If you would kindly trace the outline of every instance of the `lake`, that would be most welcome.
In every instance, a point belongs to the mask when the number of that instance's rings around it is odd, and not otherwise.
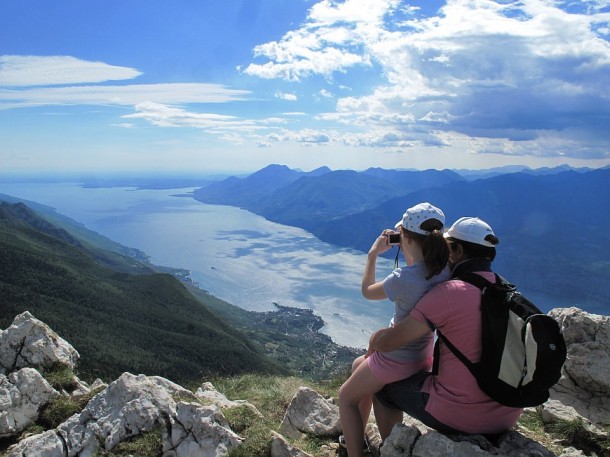
[[[355,347],[365,347],[371,332],[388,324],[394,307],[388,300],[372,302],[361,297],[360,282],[367,255],[358,251],[341,248],[322,242],[305,230],[273,223],[252,213],[234,207],[203,204],[185,195],[193,189],[153,190],[136,190],[132,188],[83,188],[74,183],[28,184],[0,184],[0,193],[35,201],[55,208],[58,212],[84,224],[88,228],[126,246],[136,248],[146,253],[154,264],[187,269],[198,286],[215,296],[242,308],[253,311],[275,310],[274,302],[281,305],[311,309],[327,323],[321,331],[340,344]],[[379,280],[391,271],[394,261],[379,259],[377,272]]]
[[[188,195],[194,189],[153,190],[115,187],[111,188],[83,188],[77,183],[0,183],[0,193],[34,201],[53,207],[60,213],[119,243],[146,252],[153,264],[187,269],[198,286],[215,296],[247,310],[256,311],[274,311],[274,304],[311,309],[326,322],[321,331],[339,344],[354,347],[366,347],[370,333],[388,324],[394,306],[388,300],[368,301],[360,293],[361,277],[367,254],[325,243],[304,230],[271,222],[250,212],[229,206],[209,205],[198,202]],[[524,292],[546,312],[552,307],[574,305],[555,298]],[[391,272],[394,260],[379,258],[377,265],[377,281]]]

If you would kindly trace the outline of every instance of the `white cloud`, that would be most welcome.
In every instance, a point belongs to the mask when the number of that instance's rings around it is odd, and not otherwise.
[[[106,85],[32,88],[22,89],[0,89],[0,109],[31,106],[58,105],[102,105],[131,106],[148,101],[172,104],[203,103],[222,103],[239,100],[244,100],[249,93],[249,91],[229,89],[221,85],[198,83],[173,83],[171,84],[160,84],[113,86]]]
[[[298,133],[297,137],[297,141],[304,143],[310,143],[325,144],[330,142],[331,140],[330,136],[323,132],[306,129]]]
[[[239,126],[243,126],[249,122],[240,120],[234,116],[220,115],[212,113],[200,113],[190,112],[184,109],[170,106],[154,102],[145,102],[135,105],[136,113],[121,116],[126,119],[144,119],[153,124],[164,127],[194,127],[206,129],[225,128]]]
[[[115,66],[100,62],[85,61],[69,56],[32,56],[4,55],[0,58],[0,86],[14,87],[59,85],[103,82],[113,80],[127,80],[135,78],[143,73],[135,69],[126,67]]]
[[[610,80],[610,45],[604,31],[609,28],[610,14],[598,12],[609,5],[607,0],[594,0],[568,5],[552,0],[524,0],[520,2],[498,2],[490,0],[448,0],[436,16],[428,17],[398,0],[322,0],[312,7],[306,22],[277,41],[259,45],[255,50],[256,57],[266,59],[264,63],[253,63],[245,69],[245,73],[265,78],[300,79],[317,74],[331,80],[334,72],[346,72],[357,66],[378,69],[379,83],[366,95],[338,99],[335,113],[320,114],[319,119],[374,131],[398,130],[408,135],[416,134],[421,144],[449,144],[451,136],[467,135],[476,138],[497,138],[499,143],[527,142],[528,148],[502,146],[503,154],[539,154],[595,155],[601,139],[606,148],[606,157],[610,156],[610,135],[606,126],[610,115],[610,94],[606,91]],[[383,134],[368,138],[355,131],[351,139],[358,143],[385,145]],[[437,132],[450,134],[439,142]]]
[[[275,97],[283,100],[290,101],[296,101],[299,99],[298,98],[295,94],[291,93],[283,93],[279,92],[275,94]]]
[[[279,41],[274,41],[257,46],[254,50],[255,56],[270,59],[264,64],[250,64],[244,69],[245,73],[263,78],[279,78],[296,81],[313,74],[320,74],[330,77],[333,72],[344,71],[348,68],[357,65],[370,66],[369,51],[365,45],[377,41],[379,33],[383,31],[382,26],[384,16],[399,4],[399,0],[350,0],[340,3],[328,0],[323,0],[312,7],[307,21],[304,26],[297,30],[289,32]]]
[[[284,118],[272,117],[257,119],[249,119],[236,116],[224,115],[213,113],[197,112],[174,106],[152,102],[144,102],[136,105],[134,113],[123,115],[123,119],[133,120],[140,119],[158,127],[173,128],[193,128],[201,130],[222,140],[235,144],[241,144],[248,140],[252,140],[260,146],[266,145],[273,138],[279,138],[279,136],[269,136],[274,132],[281,132],[286,121]]]

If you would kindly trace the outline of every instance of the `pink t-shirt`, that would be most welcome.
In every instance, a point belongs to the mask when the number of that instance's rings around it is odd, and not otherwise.
[[[494,401],[481,391],[475,379],[470,372],[453,354],[441,341],[440,348],[440,359],[438,376],[428,376],[421,390],[430,394],[426,409],[435,418],[446,425],[468,433],[498,433],[511,428],[522,413],[522,409],[503,406]],[[419,301],[410,316],[425,323],[427,318],[434,323],[445,336],[471,361],[477,362],[481,356],[480,339],[481,331],[480,290],[474,286],[459,280],[450,280],[435,286]],[[491,281],[495,280],[493,272],[478,272],[482,276]]]

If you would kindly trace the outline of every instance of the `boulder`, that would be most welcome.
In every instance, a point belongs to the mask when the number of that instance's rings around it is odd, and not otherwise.
[[[559,322],[567,347],[567,356],[561,378],[551,391],[551,399],[559,401],[564,405],[571,407],[581,416],[598,425],[610,423],[610,317],[591,314],[574,307],[553,309],[548,313]]]
[[[242,439],[229,429],[227,421],[216,406],[201,406],[193,393],[164,378],[124,373],[120,378],[94,397],[80,414],[76,414],[60,425],[57,429],[27,438],[9,449],[8,457],[38,456],[41,448],[49,449],[48,457],[61,456],[76,456],[83,457],[95,455],[102,449],[108,451],[124,440],[159,428],[163,433],[163,457],[222,456],[241,443]],[[187,399],[193,402],[181,401],[177,403],[174,398]]]
[[[33,317],[28,311],[16,316],[11,326],[5,330],[0,332],[0,374],[6,374],[27,367],[42,369],[58,364],[66,366],[73,369],[79,357],[78,353],[70,344],[60,337],[44,323]]]
[[[390,435],[386,439],[380,449],[381,455],[385,457],[395,457],[410,456],[414,445],[417,440],[421,435],[421,433],[417,427],[403,424],[397,424],[393,429]]]
[[[397,424],[381,448],[381,457],[418,457],[441,456],[466,457],[487,457],[494,456],[517,457],[555,457],[555,454],[540,444],[527,438],[515,431],[508,432],[501,436],[496,443],[492,443],[481,435],[464,435],[448,436],[429,429],[423,433],[415,425]]]
[[[285,437],[296,439],[305,434],[317,436],[332,436],[340,434],[341,428],[338,407],[325,399],[318,393],[313,390],[306,387],[300,387],[290,403],[280,426],[280,431]]]
[[[230,429],[228,423],[216,405],[205,407],[195,403],[189,403],[179,402],[176,408],[176,414],[170,417],[171,428],[170,439],[164,439],[163,457],[190,457],[194,456],[201,457],[225,456],[234,448],[240,445],[243,440]]]
[[[18,371],[11,373],[7,376],[0,374],[0,438],[12,437],[19,434],[38,419],[41,408],[53,398],[60,395],[41,375],[38,371],[32,368],[23,368]]]
[[[203,400],[204,403],[211,403],[223,409],[229,409],[243,407],[251,411],[252,414],[257,417],[263,417],[256,407],[250,403],[244,400],[238,400],[232,401],[227,399],[226,396],[217,391],[211,383],[205,382],[198,389],[195,394],[198,399]]]
[[[289,444],[283,436],[275,432],[272,432],[271,451],[271,457],[312,457],[311,455]]]

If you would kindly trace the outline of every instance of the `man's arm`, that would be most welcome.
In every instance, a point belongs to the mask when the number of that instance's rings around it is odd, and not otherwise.
[[[367,356],[376,351],[388,352],[408,344],[414,340],[421,337],[431,331],[428,325],[409,316],[408,316],[393,327],[381,329],[372,335],[369,342],[369,347],[367,352]]]

